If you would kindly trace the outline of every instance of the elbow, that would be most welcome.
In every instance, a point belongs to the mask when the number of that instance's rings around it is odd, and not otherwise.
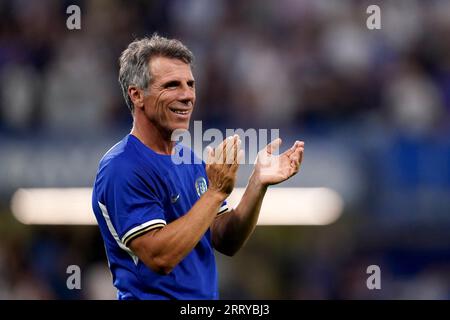
[[[166,266],[149,266],[151,270],[160,275],[167,276],[165,275],[169,275],[172,271],[174,269]]]
[[[165,246],[159,241],[153,237],[155,233],[159,231],[159,229],[155,229],[130,241],[129,246],[132,251],[147,268],[160,275],[169,275],[181,260],[179,256],[175,255],[172,251],[164,250]]]
[[[240,249],[244,244],[239,241],[232,241],[231,239],[227,239],[227,241],[219,241],[219,239],[214,239],[213,245],[216,250],[222,254],[227,255],[225,256],[233,257]]]
[[[237,252],[238,251],[225,251],[221,253],[223,253],[223,254],[229,257],[233,257]]]
[[[146,259],[146,261],[143,260],[144,264],[154,272],[160,275],[168,275],[172,272],[176,265],[175,264],[170,262],[170,260],[162,258],[163,257],[150,257]]]
[[[227,246],[229,247],[225,247],[217,248],[218,251],[223,254],[229,257],[232,257],[239,251],[240,247],[236,246]]]

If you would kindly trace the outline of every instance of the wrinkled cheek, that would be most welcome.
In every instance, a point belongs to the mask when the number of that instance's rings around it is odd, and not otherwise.
[[[172,118],[172,115],[170,110],[164,110],[164,112],[160,113],[163,115],[163,119],[162,120],[166,122],[170,122]]]
[[[167,109],[160,105],[157,105],[155,112],[156,112],[158,121],[161,123],[163,123],[167,122],[169,117],[170,117],[170,113],[169,115],[170,110]]]

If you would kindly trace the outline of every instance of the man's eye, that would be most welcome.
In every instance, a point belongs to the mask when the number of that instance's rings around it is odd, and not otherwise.
[[[170,82],[166,84],[165,84],[164,88],[173,88],[177,87],[179,83],[176,81],[172,81]]]

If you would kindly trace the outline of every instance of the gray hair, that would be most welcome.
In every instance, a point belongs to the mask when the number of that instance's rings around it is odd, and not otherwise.
[[[151,80],[151,76],[149,68],[149,63],[151,58],[159,56],[170,58],[178,59],[188,64],[192,64],[194,57],[192,53],[181,41],[174,39],[170,39],[154,34],[150,38],[146,37],[141,39],[137,39],[130,43],[126,49],[122,53],[119,59],[120,68],[119,73],[119,81],[124,98],[131,112],[135,109],[132,101],[128,94],[128,90],[129,86],[136,86],[141,89],[146,90]]]

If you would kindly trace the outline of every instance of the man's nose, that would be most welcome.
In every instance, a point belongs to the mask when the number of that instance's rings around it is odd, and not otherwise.
[[[182,89],[182,92],[180,97],[179,100],[186,104],[190,102],[194,103],[193,102],[195,98],[195,89],[187,85],[184,85]]]

